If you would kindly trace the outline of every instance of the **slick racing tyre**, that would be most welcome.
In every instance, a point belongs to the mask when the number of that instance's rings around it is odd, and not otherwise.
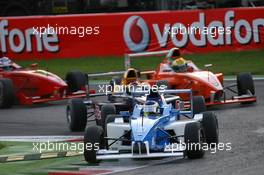
[[[82,99],[72,99],[67,107],[67,120],[69,127],[70,130],[74,132],[84,131],[85,127],[86,127],[87,119],[87,110],[86,106],[83,102]]]
[[[84,73],[83,73],[79,71],[70,71],[72,72],[68,72],[65,78],[66,81],[68,86],[68,92],[71,93],[76,92],[82,89],[82,87],[84,87],[87,83],[87,79]]]
[[[112,114],[116,114],[116,109],[115,105],[111,104],[105,104],[107,105],[103,105],[101,108],[101,121],[98,122],[100,126],[103,126],[101,127],[105,130],[106,129],[105,126],[106,119],[108,115]]]
[[[108,123],[110,123],[114,122],[116,118],[121,118],[122,116],[121,115],[111,114],[109,115],[108,115],[105,121],[105,125],[106,127]],[[106,130],[105,129],[105,131],[106,131]]]
[[[0,79],[0,108],[11,108],[15,101],[15,95],[12,81],[9,79]]]
[[[214,146],[217,144],[218,144],[219,139],[218,122],[216,115],[212,112],[204,112],[203,115],[202,123],[203,129],[205,136],[206,143],[209,145]]]
[[[189,159],[193,159],[202,158],[204,155],[204,151],[202,148],[203,138],[204,140],[201,130],[200,123],[196,122],[191,122],[193,123],[187,123],[185,127],[184,136],[185,143],[186,145],[186,149],[185,151],[186,155]]]
[[[241,73],[237,75],[237,86],[238,94],[239,96],[243,95],[248,94],[248,90],[253,96],[255,94],[255,90],[254,83],[252,76],[250,73]]]
[[[96,158],[96,154],[99,149],[103,149],[105,148],[104,137],[104,132],[102,127],[100,126],[91,126],[86,129],[84,137],[84,157],[87,162],[93,164],[98,162]]]
[[[205,100],[203,96],[194,96],[193,99],[193,115],[198,114],[202,112],[205,112],[207,110],[206,107]]]

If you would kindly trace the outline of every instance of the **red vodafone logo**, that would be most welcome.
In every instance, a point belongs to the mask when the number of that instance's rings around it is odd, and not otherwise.
[[[136,52],[144,51],[147,47],[150,41],[150,35],[148,27],[144,19],[139,16],[130,16],[126,21],[124,25],[123,34],[125,42],[127,46],[131,51]]]
[[[4,19],[5,20],[0,20],[0,50],[4,53],[10,52],[10,51],[14,53],[21,53],[25,52],[32,53],[36,46],[37,53],[38,52],[42,52],[45,50],[49,52],[58,52],[59,50],[59,39],[57,34],[45,34],[41,36],[39,34],[35,33],[33,28],[32,27],[26,28],[28,29],[13,28],[9,27],[9,21]],[[1,57],[1,52],[0,55]]]
[[[249,18],[237,15],[233,9],[220,14],[223,16],[209,21],[207,16],[211,13],[200,12],[191,14],[194,16],[188,20],[180,20],[176,17],[172,17],[169,22],[163,18],[165,14],[161,13],[160,18],[156,21],[152,19],[153,22],[149,23],[150,16],[146,17],[142,13],[142,17],[134,15],[129,17],[124,24],[123,33],[123,37],[128,48],[133,52],[141,52],[147,50],[157,50],[165,48],[176,47],[180,48],[193,47],[199,48],[211,46],[216,47],[223,47],[237,45],[235,46],[241,45],[240,46],[252,44],[261,44],[263,36],[264,18],[261,16],[253,18]]]

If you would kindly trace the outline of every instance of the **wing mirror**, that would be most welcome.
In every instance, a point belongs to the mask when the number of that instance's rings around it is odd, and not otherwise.
[[[214,65],[210,64],[206,64],[203,66],[207,69],[208,69]]]
[[[31,69],[36,69],[38,67],[38,63],[34,63],[30,65]]]

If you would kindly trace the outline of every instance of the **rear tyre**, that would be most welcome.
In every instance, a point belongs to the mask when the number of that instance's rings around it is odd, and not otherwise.
[[[12,80],[8,79],[1,79],[0,82],[0,108],[11,108],[15,101],[15,96]]]
[[[205,112],[207,110],[205,100],[203,96],[194,96],[193,99],[193,115],[198,114],[202,112]]]
[[[112,114],[108,115],[105,121],[105,125],[106,127],[108,123],[110,123],[114,122],[116,118],[119,118],[123,116],[120,115],[119,115]],[[105,129],[105,131],[106,131],[106,130]]]
[[[252,95],[256,94],[255,93],[255,91],[254,82],[252,76],[250,73],[241,73],[237,75],[237,85],[238,93],[239,97],[241,95],[249,94],[248,93],[249,90]]]
[[[87,83],[87,79],[84,73],[83,73],[79,71],[70,71],[72,72],[68,72],[65,78],[66,82],[67,82],[69,94],[70,93],[76,92],[82,89],[82,87],[84,87]]]
[[[84,157],[87,162],[93,164],[98,162],[98,160],[96,158],[96,152],[100,149],[101,149],[105,148],[104,137],[104,132],[102,127],[100,126],[91,126],[86,129],[84,137]]]
[[[86,106],[81,99],[72,99],[67,107],[67,120],[69,127],[70,130],[74,132],[83,131],[84,131],[85,127],[86,127],[87,119],[87,110]]]
[[[217,143],[218,145],[219,140],[218,123],[218,121],[216,115],[212,112],[204,112],[203,115],[202,123],[206,141],[208,145],[215,146]]]
[[[104,130],[106,129],[105,126],[106,119],[108,115],[112,114],[116,114],[116,109],[115,105],[111,104],[105,104],[107,105],[103,105],[101,108],[101,123],[99,120],[99,125],[101,125]]]
[[[185,151],[186,155],[189,159],[193,159],[202,158],[204,155],[204,151],[202,148],[202,140],[201,136],[202,136],[200,125],[201,124],[197,122],[193,122],[191,123],[187,123],[185,127],[184,138],[186,146],[186,150]]]

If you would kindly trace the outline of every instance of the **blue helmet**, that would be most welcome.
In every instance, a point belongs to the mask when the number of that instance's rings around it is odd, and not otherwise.
[[[6,67],[11,66],[13,62],[8,58],[7,57],[4,57],[0,58],[0,67]]]

